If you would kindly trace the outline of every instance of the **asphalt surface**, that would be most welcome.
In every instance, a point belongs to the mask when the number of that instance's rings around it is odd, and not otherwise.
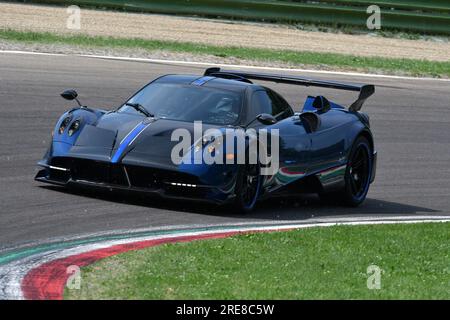
[[[240,216],[227,209],[189,203],[173,202],[152,198],[131,197],[118,194],[67,191],[35,182],[36,162],[41,159],[49,143],[50,134],[55,122],[63,112],[74,105],[58,97],[65,88],[74,88],[79,92],[81,101],[90,106],[110,109],[118,105],[139,88],[157,76],[168,73],[186,73],[201,74],[204,68],[99,59],[71,56],[55,56],[0,53],[0,251],[12,246],[59,237],[115,230],[191,224],[237,223],[261,221],[278,223],[290,220],[305,221],[318,218],[411,216],[432,215],[450,215],[450,82],[426,80],[374,79],[332,75],[310,75],[315,77],[356,82],[368,82],[378,85],[376,94],[366,103],[364,109],[371,117],[379,158],[376,182],[372,185],[365,203],[360,208],[346,208],[322,205],[315,196],[302,196],[286,199],[274,199],[261,203],[253,213]],[[283,94],[299,110],[308,93],[314,95],[320,92],[331,100],[344,103],[352,100],[354,94],[340,92],[271,84],[272,88]]]

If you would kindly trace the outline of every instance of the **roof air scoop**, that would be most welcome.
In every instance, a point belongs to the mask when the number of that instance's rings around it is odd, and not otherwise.
[[[323,96],[318,96],[316,98],[315,96],[312,106],[316,109],[321,113],[324,113],[330,110],[331,109],[331,105],[329,101]]]

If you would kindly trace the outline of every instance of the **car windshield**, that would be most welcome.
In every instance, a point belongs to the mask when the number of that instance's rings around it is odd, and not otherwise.
[[[235,125],[241,112],[242,100],[241,94],[236,92],[200,86],[162,83],[153,83],[144,88],[134,96],[124,105],[120,108],[119,112],[142,113],[136,108],[134,108],[129,104],[140,105],[152,115],[159,118],[191,122],[196,121],[201,121],[205,123],[219,125]]]

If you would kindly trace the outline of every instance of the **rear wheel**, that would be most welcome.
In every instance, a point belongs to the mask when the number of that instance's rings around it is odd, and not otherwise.
[[[355,207],[361,204],[366,198],[370,183],[370,178],[372,167],[372,161],[370,144],[367,139],[363,137],[359,137],[355,142],[350,153],[349,159],[345,175],[345,187],[341,191],[333,193],[325,193],[320,195],[321,199],[326,202],[330,202],[341,203],[345,205]]]

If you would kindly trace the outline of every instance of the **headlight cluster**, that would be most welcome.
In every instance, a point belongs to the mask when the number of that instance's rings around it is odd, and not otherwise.
[[[59,128],[59,134],[63,134],[65,130],[72,120],[72,118],[73,117],[69,116],[65,118],[62,122]]]
[[[203,150],[203,147],[206,147],[207,152],[211,154],[215,152],[216,150],[220,150],[220,148],[222,144],[222,138],[208,137],[205,136],[201,138],[203,139],[198,140],[194,147],[194,151],[197,152]]]
[[[68,131],[68,135],[71,136],[80,128],[80,120],[75,120],[70,127]]]
[[[72,116],[67,116],[62,122],[58,130],[59,134],[63,134],[67,127],[69,127],[68,131],[68,135],[71,136],[78,130],[79,130],[81,124],[81,120],[79,119],[76,120],[69,126],[72,120]]]

